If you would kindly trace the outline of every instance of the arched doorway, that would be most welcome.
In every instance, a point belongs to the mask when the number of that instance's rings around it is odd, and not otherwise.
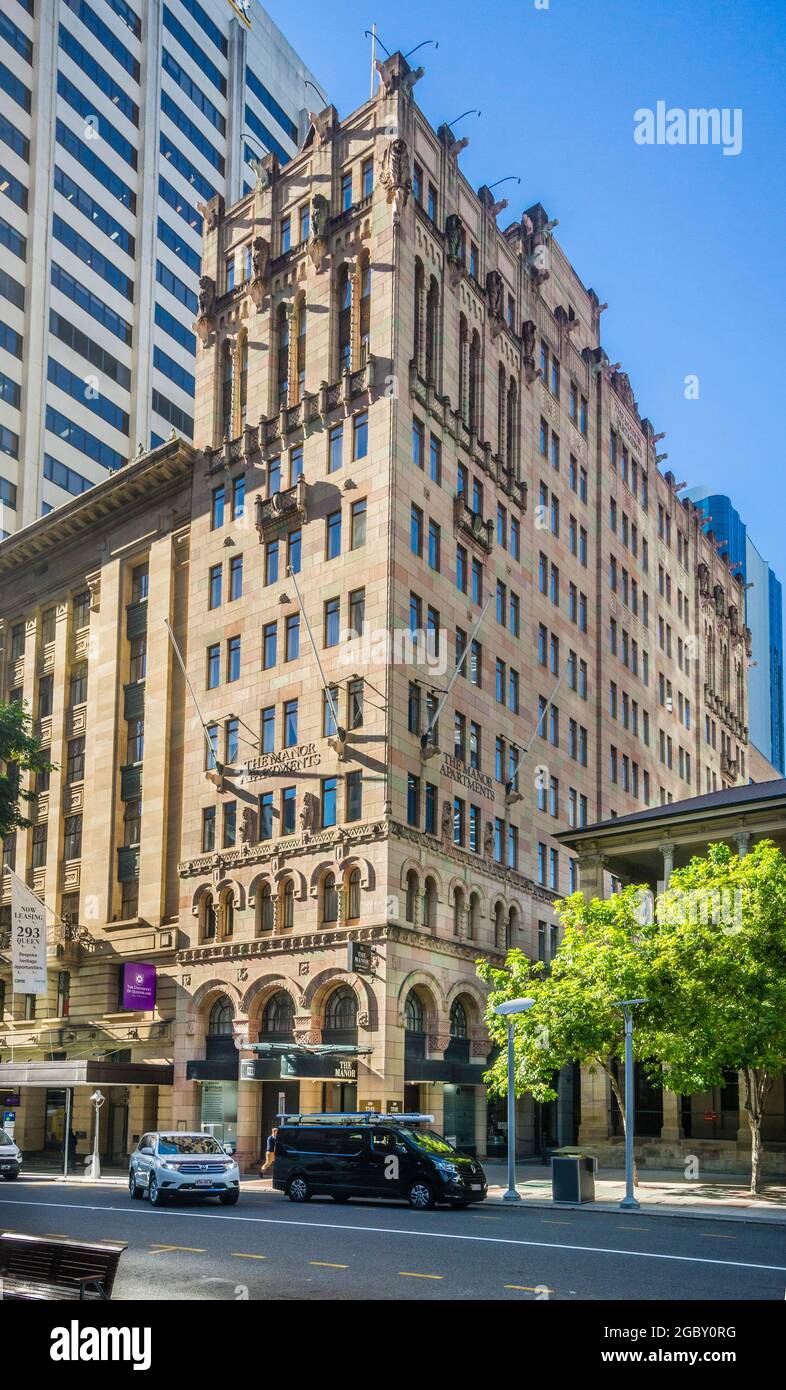
[[[358,1003],[354,991],[349,985],[339,984],[329,995],[325,1005],[324,1022],[321,1040],[338,1048],[356,1048],[358,1041]],[[323,1103],[325,1111],[357,1111],[357,1085],[356,1081],[326,1081],[323,1087]],[[335,1057],[336,1064],[340,1064],[342,1053],[337,1051]],[[344,1054],[348,1061],[355,1056],[354,1051]]]

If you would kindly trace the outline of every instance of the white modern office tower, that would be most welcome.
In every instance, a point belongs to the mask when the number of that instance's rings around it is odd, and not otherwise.
[[[305,133],[307,110],[325,106],[324,90],[256,0],[0,0],[0,532],[8,535],[100,480],[137,450],[177,433],[192,434],[196,313],[202,220],[198,207],[218,192],[231,204],[255,178],[249,162],[273,150],[283,163],[296,151]]]

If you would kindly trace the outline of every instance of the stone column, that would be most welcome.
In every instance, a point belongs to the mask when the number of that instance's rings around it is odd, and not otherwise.
[[[660,1135],[661,1140],[669,1142],[675,1142],[684,1139],[684,1132],[681,1121],[681,1100],[678,1095],[664,1088],[663,1095],[663,1122]]]
[[[147,672],[145,682],[145,752],[142,791],[141,841],[139,872],[139,915],[153,925],[160,925],[165,911],[171,742],[175,735],[170,716],[172,696],[173,649],[164,621],[173,621],[174,589],[173,537],[170,533],[151,545],[149,555],[149,588],[147,616]]]
[[[581,1066],[581,1118],[579,1132],[579,1142],[583,1144],[599,1140],[606,1140],[609,1135],[609,1114],[608,1081],[606,1073],[599,1068],[591,1072],[587,1067]]]
[[[488,1093],[485,1086],[476,1086],[475,1091],[475,1142],[477,1155],[482,1156],[486,1155],[487,1132]]]
[[[674,852],[675,848],[673,844],[662,844],[660,848],[663,860],[663,881],[664,891],[668,889],[670,878],[674,868]]]
[[[259,1082],[239,1080],[237,1100],[237,1159],[242,1172],[253,1171],[259,1162],[261,1143],[261,1107],[262,1087]]]
[[[600,855],[580,855],[579,860],[580,886],[585,898],[589,901],[594,898],[603,899],[604,895],[604,876],[605,858]]]
[[[750,847],[751,833],[747,831],[740,831],[735,836],[739,858],[745,857],[749,852]]]
[[[93,819],[89,842],[83,846],[82,863],[83,882],[90,887],[90,896],[83,896],[81,912],[88,929],[97,923],[111,921],[113,896],[117,873],[115,824],[119,799],[119,756],[125,760],[125,749],[119,750],[119,717],[123,689],[118,680],[119,643],[125,636],[120,560],[114,559],[106,563],[101,570],[100,591],[96,591],[91,606],[88,679],[85,781],[92,803],[106,808],[106,815]]]

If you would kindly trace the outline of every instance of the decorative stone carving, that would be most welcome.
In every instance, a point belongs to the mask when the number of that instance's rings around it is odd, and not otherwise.
[[[412,70],[400,53],[393,53],[385,61],[375,60],[375,68],[378,74],[380,81],[379,95],[386,98],[398,91],[409,97],[414,86],[424,74],[425,70],[422,66]]]
[[[484,856],[488,859],[493,859],[494,853],[494,826],[491,821],[487,821],[484,829],[483,846],[483,850]]]
[[[198,298],[198,315],[195,326],[197,334],[202,344],[206,346],[211,333],[214,327],[214,315],[216,291],[215,281],[207,275],[200,276]]]
[[[536,331],[536,325],[534,321],[528,320],[523,322],[521,331],[523,351],[523,359],[525,371],[525,380],[529,387],[538,377],[540,373],[535,364]]]
[[[453,288],[457,286],[463,273],[462,250],[464,235],[463,221],[457,213],[450,213],[446,219],[445,228],[446,250],[450,283]]]
[[[610,378],[612,387],[625,406],[638,417],[638,407],[628,375],[624,372],[615,369]]]
[[[383,156],[380,181],[386,191],[388,204],[392,206],[392,219],[394,225],[398,225],[412,186],[407,142],[398,136],[393,139],[387,147]]]
[[[308,112],[310,126],[309,135],[313,135],[313,141],[318,146],[322,146],[328,139],[332,138],[335,128],[338,123],[338,114],[335,106],[329,105],[320,113]],[[309,136],[304,143],[309,144]]]
[[[451,843],[453,834],[453,808],[450,801],[444,801],[443,806],[441,820],[441,835],[444,843]]]
[[[256,813],[249,807],[245,807],[242,812],[239,830],[239,837],[241,844],[251,844],[256,843],[257,837],[257,822]]]
[[[722,585],[716,584],[713,589],[713,594],[715,610],[717,616],[722,618],[725,614],[725,595]]]
[[[504,324],[504,282],[502,276],[498,270],[490,270],[486,278],[486,294],[492,340],[497,337]]]
[[[327,236],[330,214],[330,206],[326,197],[319,193],[312,195],[310,210],[309,254],[317,272],[321,271],[327,249]]]
[[[224,210],[224,199],[220,194],[216,194],[206,203],[197,203],[197,210],[203,218],[203,232],[207,233],[216,229]]]
[[[366,1029],[370,1028],[370,1016],[368,1011],[359,1011],[357,1015],[357,1023],[359,1027]]]
[[[256,178],[256,191],[262,191],[271,187],[280,173],[280,166],[278,158],[273,152],[269,152],[264,158],[249,160],[250,166],[254,171]]]
[[[710,590],[710,574],[708,566],[703,562],[698,565],[698,579],[700,592],[702,596],[709,596]]]
[[[316,796],[310,792],[305,792],[302,799],[301,809],[299,815],[299,819],[301,830],[303,833],[314,830],[317,825],[319,804]]]

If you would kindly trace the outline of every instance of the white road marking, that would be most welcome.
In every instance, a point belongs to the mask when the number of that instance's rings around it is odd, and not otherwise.
[[[194,1220],[214,1220],[294,1227],[305,1229],[333,1230],[346,1232],[369,1233],[481,1243],[615,1255],[640,1258],[786,1273],[786,1267],[745,1261],[733,1261],[665,1253],[635,1251],[621,1249],[478,1235],[335,1223],[331,1222],[310,1222],[276,1218],[233,1216],[214,1213],[187,1211],[178,1212],[169,1208],[166,1216]],[[124,1215],[160,1219],[161,1213],[135,1207],[91,1206],[83,1204],[42,1203],[23,1200],[0,1199],[0,1205],[43,1207],[47,1206],[84,1211],[119,1212]]]

